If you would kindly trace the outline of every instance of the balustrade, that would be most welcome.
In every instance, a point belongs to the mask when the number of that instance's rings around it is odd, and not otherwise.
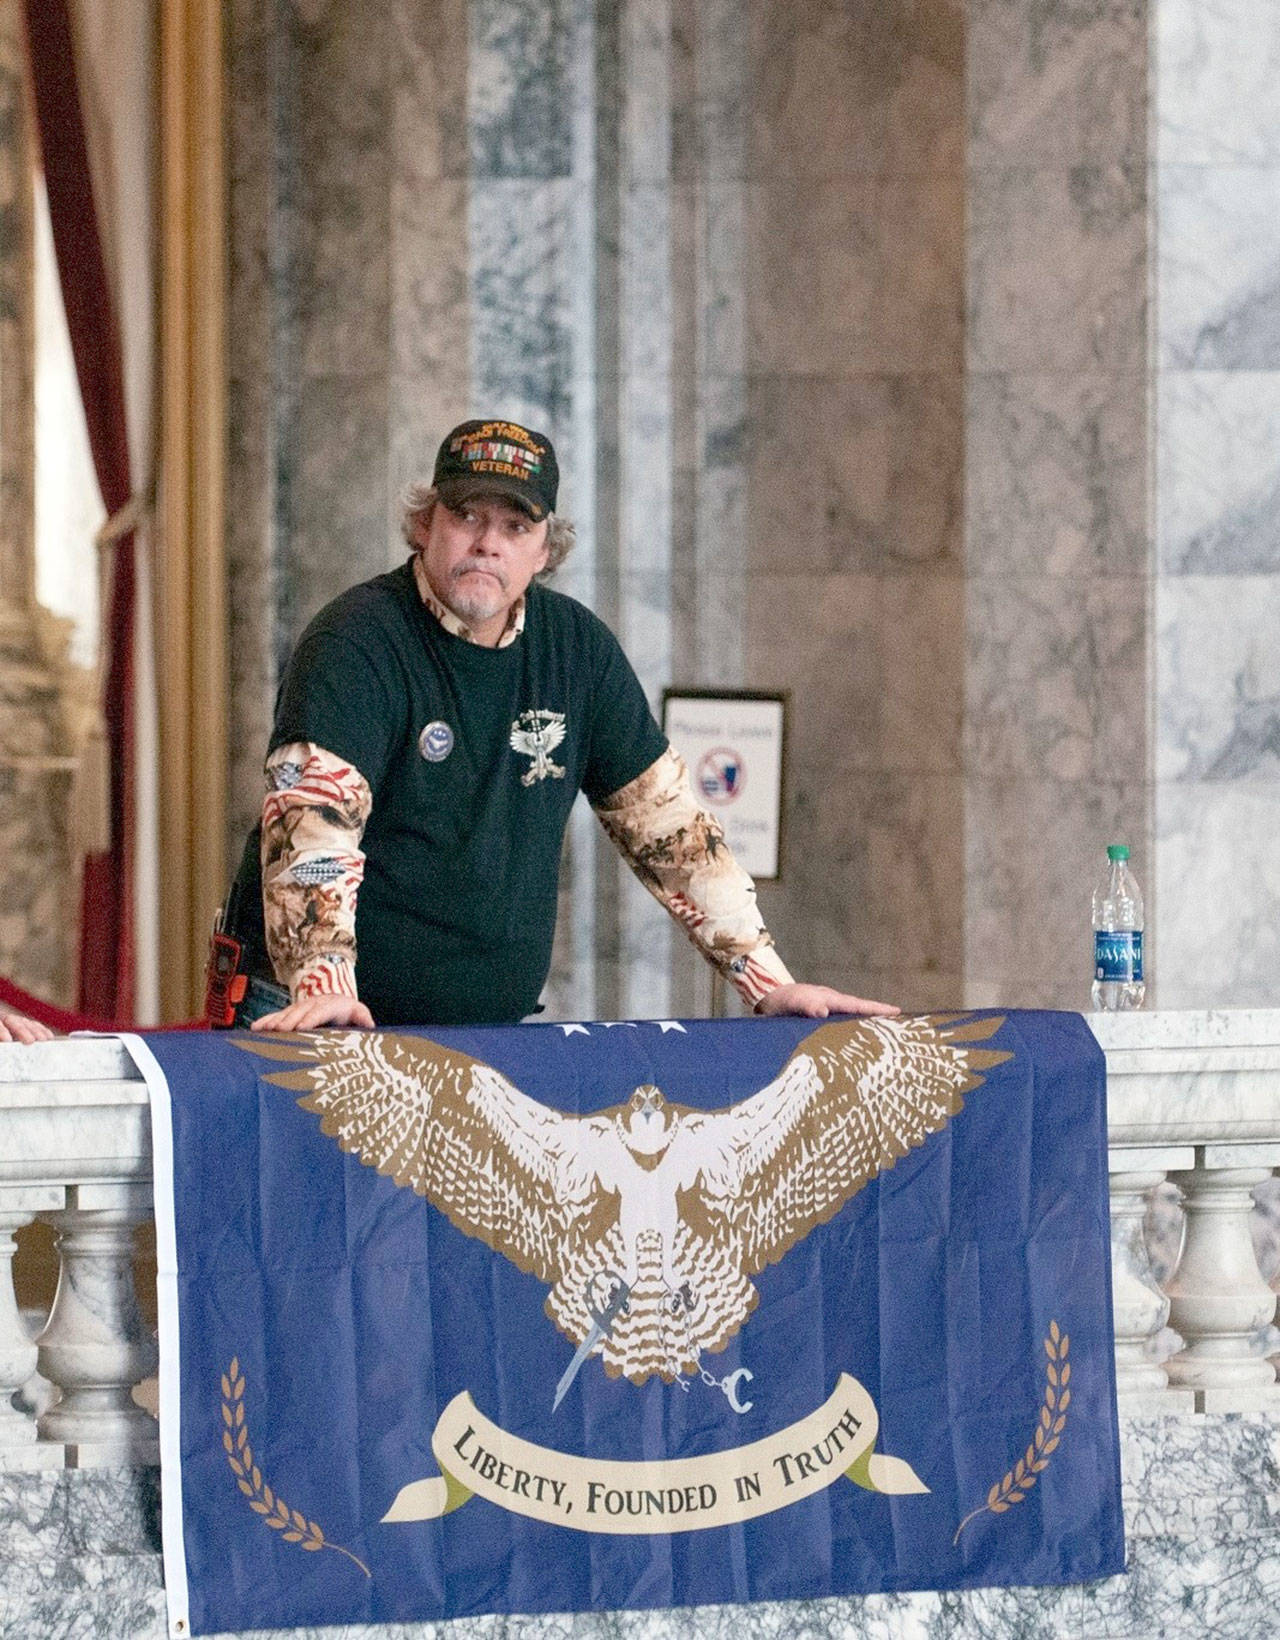
[[[1269,1285],[1253,1251],[1254,1188],[1280,1168],[1280,1010],[1230,1013],[1154,1013],[1095,1018],[1091,1023],[1107,1055],[1114,1302],[1118,1393],[1122,1411],[1139,1414],[1280,1410],[1275,1323],[1279,1282]],[[0,1470],[156,1462],[156,1426],[130,1393],[155,1366],[155,1342],[142,1321],[133,1284],[134,1232],[150,1215],[150,1130],[145,1087],[119,1042],[79,1038],[29,1046],[0,1046]],[[37,1217],[55,1227],[60,1268],[57,1296],[43,1329],[32,1339],[16,1305],[10,1271],[16,1232]],[[1186,1229],[1170,1247],[1168,1220],[1155,1228],[1166,1242],[1153,1264],[1149,1206],[1169,1181],[1180,1191]],[[37,1417],[19,1391],[37,1369],[56,1389],[54,1402]]]

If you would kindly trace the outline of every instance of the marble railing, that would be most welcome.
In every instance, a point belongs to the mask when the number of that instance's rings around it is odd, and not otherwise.
[[[1140,1414],[1280,1411],[1277,1292],[1268,1282],[1280,1253],[1280,1224],[1264,1197],[1280,1167],[1280,1010],[1094,1017],[1091,1023],[1107,1055],[1116,1354],[1121,1410]],[[155,1370],[155,1342],[142,1318],[133,1284],[134,1231],[151,1216],[149,1119],[146,1089],[123,1047],[113,1040],[86,1038],[24,1046],[0,1043],[0,1250],[11,1260],[16,1231],[38,1217],[55,1230],[60,1273],[53,1309],[33,1340],[5,1274],[0,1281],[0,1470],[156,1462],[156,1425],[133,1397],[134,1387]]]

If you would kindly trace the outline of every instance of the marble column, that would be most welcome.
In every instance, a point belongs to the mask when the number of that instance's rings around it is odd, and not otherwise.
[[[794,6],[751,6],[746,260],[748,481],[744,513],[749,548],[745,672],[752,687],[789,690],[791,707],[782,881],[760,895],[781,951],[794,973],[919,1007],[959,1003],[963,987],[963,786],[959,743],[965,690],[962,555],[964,221],[964,5],[803,0]]]
[[[1087,1007],[1092,973],[1088,898],[1110,842],[1129,842],[1139,880],[1149,887],[1148,691],[1146,22],[1143,4],[1027,4],[1020,0],[971,0],[968,9],[968,293],[966,447],[964,742],[965,997],[968,1003]]]
[[[1151,958],[1162,1006],[1247,1005],[1275,999],[1280,935],[1280,399],[1280,11],[1265,0],[1153,0],[1156,102],[1153,123],[1153,197],[1157,248],[1154,375],[1157,559],[1154,581],[1154,683],[1156,715],[1154,848],[1158,911]]]
[[[578,524],[578,546],[556,583],[594,608],[619,632],[656,707],[667,682],[741,683],[746,327],[743,299],[746,95],[745,59],[733,9],[720,0],[686,18],[663,0],[553,0],[521,7],[504,0],[376,0],[356,17],[335,5],[237,0],[232,12],[232,477],[233,827],[237,849],[260,804],[260,765],[279,668],[307,617],[342,586],[399,559],[396,499],[405,481],[428,474],[438,436],[463,415],[499,411],[548,430],[562,455],[564,509]],[[664,1015],[696,989],[663,915],[624,870],[584,809],[572,823],[547,1009],[549,1014]]]

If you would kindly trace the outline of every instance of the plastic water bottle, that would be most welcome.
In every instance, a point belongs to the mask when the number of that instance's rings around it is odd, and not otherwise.
[[[1128,866],[1129,848],[1125,845],[1111,845],[1107,847],[1108,870],[1093,893],[1092,918],[1094,933],[1094,978],[1092,986],[1093,1009],[1111,1011],[1135,1010],[1142,1006],[1145,995],[1143,963],[1144,908],[1141,892]]]

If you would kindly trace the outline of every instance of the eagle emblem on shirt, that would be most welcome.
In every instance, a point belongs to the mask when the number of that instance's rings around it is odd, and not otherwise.
[[[759,1299],[752,1279],[836,1213],[868,1182],[944,1127],[988,1068],[1013,1056],[977,1046],[995,1033],[1003,1019],[954,1016],[832,1020],[802,1038],[776,1077],[752,1096],[720,1110],[701,1110],[669,1102],[655,1085],[640,1085],[624,1102],[584,1116],[563,1113],[527,1096],[495,1067],[427,1039],[390,1033],[358,1032],[242,1042],[247,1050],[301,1067],[270,1074],[266,1080],[295,1092],[341,1149],[433,1203],[463,1233],[480,1239],[549,1287],[545,1313],[576,1346],[596,1328],[594,1348],[607,1374],[641,1384],[655,1374],[668,1381],[699,1370],[700,1355],[722,1350],[747,1322]],[[612,1283],[625,1284],[627,1303],[611,1306],[611,1327],[600,1329],[600,1306]]]
[[[511,727],[510,744],[513,750],[532,759],[531,767],[521,775],[521,784],[527,787],[546,778],[561,779],[565,777],[565,768],[553,762],[550,755],[564,740],[566,732],[564,713],[541,709],[522,712]]]

